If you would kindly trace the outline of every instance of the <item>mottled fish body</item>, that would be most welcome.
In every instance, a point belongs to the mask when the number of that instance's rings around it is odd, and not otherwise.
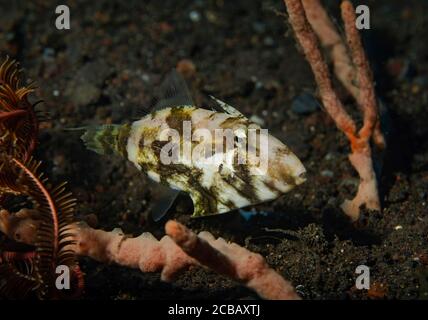
[[[126,158],[155,181],[189,194],[194,204],[194,217],[224,213],[239,208],[275,199],[305,181],[305,169],[300,161],[287,146],[270,134],[266,135],[264,156],[267,156],[265,165],[261,167],[260,126],[252,122],[229,105],[217,100],[224,112],[209,110],[190,105],[167,107],[153,112],[130,124],[118,125],[107,125],[89,129],[82,137],[88,148],[102,154],[118,154]],[[180,151],[171,164],[164,161],[166,145],[172,141],[165,138],[165,132],[177,131],[179,139],[175,142]],[[231,148],[223,148],[224,138],[215,136],[219,129],[229,129],[242,139],[232,142]],[[213,139],[188,140],[186,129],[192,133],[200,131],[210,134]],[[255,132],[256,138],[252,142],[247,139],[250,132]],[[238,161],[239,156],[247,157],[247,161],[243,163]],[[244,152],[252,148],[255,152]],[[246,141],[246,145],[242,146],[242,141]]]

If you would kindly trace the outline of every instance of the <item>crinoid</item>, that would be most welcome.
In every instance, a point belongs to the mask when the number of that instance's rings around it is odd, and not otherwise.
[[[0,183],[0,191],[26,197],[33,203],[33,211],[38,213],[33,217],[38,223],[33,225],[37,229],[34,241],[34,250],[22,253],[18,252],[3,252],[0,271],[4,284],[0,284],[0,292],[9,297],[14,297],[19,290],[20,295],[35,291],[39,298],[56,298],[69,296],[73,290],[68,290],[64,293],[55,287],[56,271],[57,266],[65,266],[69,269],[72,283],[79,288],[81,284],[81,276],[74,252],[71,247],[74,243],[70,226],[74,221],[73,217],[75,201],[70,193],[66,192],[65,183],[52,187],[39,171],[40,162],[31,159],[24,161],[9,157],[3,160],[8,169],[2,176]],[[19,226],[14,233],[14,241],[22,241]],[[9,226],[3,226],[4,230]]]
[[[30,226],[36,229],[34,241],[23,250],[19,243],[26,242],[21,235],[26,233],[13,222],[22,217],[21,211],[9,214],[6,210],[0,210],[0,230],[16,228],[13,234],[12,244],[6,247],[0,243],[0,295],[9,298],[24,297],[31,293],[35,293],[40,298],[53,298],[66,297],[73,294],[73,290],[60,291],[55,288],[56,268],[61,265],[69,268],[70,279],[79,290],[82,286],[82,276],[73,252],[71,248],[73,244],[72,237],[69,227],[73,222],[73,218],[75,202],[70,193],[66,192],[65,183],[52,187],[39,171],[40,163],[32,159],[31,155],[36,145],[40,115],[35,110],[35,105],[29,102],[28,95],[35,90],[33,85],[25,86],[20,84],[18,64],[8,58],[0,65],[0,209],[7,209],[15,212],[16,204],[12,210],[7,204],[25,199],[27,209],[29,204],[35,213],[32,217],[37,223]]]
[[[35,253],[34,251],[27,252],[1,252],[0,275],[1,275],[0,286],[0,297],[3,297],[11,299],[18,299],[29,296],[30,292],[34,291],[38,286],[36,274],[34,270]]]
[[[39,116],[35,110],[35,106],[38,102],[34,104],[29,102],[28,96],[35,88],[33,84],[26,86],[21,85],[20,76],[21,71],[18,67],[18,63],[13,60],[7,58],[0,66],[0,150],[14,156],[27,160],[31,155],[36,145],[37,140]]]

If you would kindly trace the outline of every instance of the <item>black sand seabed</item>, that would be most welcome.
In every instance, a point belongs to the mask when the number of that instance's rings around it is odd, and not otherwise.
[[[197,231],[207,230],[218,236],[242,244],[266,257],[269,264],[293,282],[305,299],[356,299],[377,298],[422,299],[428,297],[427,241],[428,221],[427,199],[428,193],[428,111],[428,44],[426,40],[428,1],[360,1],[370,6],[372,29],[364,32],[364,39],[375,73],[378,93],[388,107],[393,130],[380,184],[384,209],[382,214],[368,213],[367,226],[356,228],[348,223],[338,205],[356,191],[356,175],[347,159],[348,143],[326,114],[319,109],[304,115],[291,111],[292,101],[302,92],[316,93],[316,88],[308,65],[299,52],[284,17],[285,8],[282,1],[202,1],[196,1],[69,1],[71,12],[71,31],[59,31],[54,26],[56,1],[0,1],[0,54],[8,54],[20,61],[28,77],[39,85],[35,95],[45,101],[41,109],[49,111],[51,120],[42,126],[37,156],[52,181],[68,180],[71,189],[78,199],[78,216],[96,213],[100,228],[108,230],[118,227],[135,236],[146,230],[162,237],[164,221],[156,224],[147,219],[147,208],[155,198],[147,178],[129,163],[114,157],[102,157],[84,148],[77,133],[61,129],[92,124],[125,122],[147,112],[162,77],[183,59],[189,59],[196,69],[181,61],[188,73],[187,81],[198,106],[208,103],[207,94],[213,94],[235,106],[246,115],[260,117],[272,134],[286,142],[304,163],[309,173],[307,182],[276,201],[257,206],[251,209],[270,213],[247,221],[236,213],[201,219],[190,219],[188,209],[180,203],[172,216]],[[175,299],[214,298],[239,299],[254,296],[252,292],[211,272],[197,268],[185,272],[172,284],[162,283],[158,274],[145,274],[138,271],[82,259],[80,264],[86,275],[85,299]],[[370,267],[372,288],[369,292],[355,289],[355,269],[360,263]],[[332,15],[340,22],[336,1],[327,1]],[[350,109],[358,117],[357,108],[350,99],[345,99]]]

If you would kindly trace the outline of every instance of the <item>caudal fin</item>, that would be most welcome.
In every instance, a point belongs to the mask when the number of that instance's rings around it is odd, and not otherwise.
[[[118,125],[110,124],[108,125],[94,126],[86,127],[86,131],[81,137],[86,147],[91,150],[99,154],[106,155],[114,154],[118,154],[125,155],[126,151],[127,140],[129,136],[130,125]]]

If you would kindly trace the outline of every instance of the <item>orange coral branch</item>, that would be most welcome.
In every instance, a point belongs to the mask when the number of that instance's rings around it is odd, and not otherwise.
[[[360,207],[364,204],[368,209],[380,210],[380,204],[375,173],[374,173],[371,155],[370,138],[378,145],[384,148],[385,144],[379,125],[377,105],[370,67],[362,46],[358,31],[355,25],[356,16],[352,4],[347,0],[343,2],[341,7],[349,49],[351,57],[346,54],[346,47],[318,0],[284,0],[289,15],[289,19],[297,40],[303,50],[305,56],[310,65],[320,92],[320,97],[327,112],[334,121],[336,125],[349,139],[352,152],[349,157],[350,161],[360,176],[360,184],[355,198],[351,201],[346,200],[342,206],[343,211],[354,220],[358,220]],[[333,88],[327,65],[322,56],[315,32],[325,47],[332,46],[330,53],[335,65],[336,75],[355,98],[363,114],[363,127],[357,132],[355,123],[348,114]],[[358,86],[353,83],[353,79],[358,80]]]
[[[175,221],[170,221],[165,225],[166,232],[187,254],[195,259],[201,264],[219,273],[242,283],[255,291],[262,297],[267,299],[284,300],[295,300],[300,298],[295,291],[292,285],[276,272],[268,266],[265,260],[261,255],[253,253],[235,243],[228,243],[222,238],[215,239],[213,235],[207,232],[201,232],[198,236],[184,226]]]
[[[84,223],[76,223],[68,226],[72,230],[74,243],[68,246],[78,255],[87,256],[100,262],[115,263],[124,266],[139,269],[144,272],[154,272],[161,271],[161,279],[168,282],[173,280],[178,273],[191,266],[202,265],[243,284],[257,292],[262,298],[271,299],[300,299],[291,284],[275,271],[269,267],[261,255],[254,253],[234,243],[228,243],[221,238],[215,239],[209,232],[202,232],[196,235],[184,226],[174,221],[169,221],[166,226],[167,235],[158,241],[151,233],[146,233],[134,238],[127,237],[119,228],[109,232],[91,228]],[[32,216],[21,212],[18,224],[17,217],[4,210],[0,212],[0,230],[10,237],[19,234],[31,244],[35,242],[35,232],[27,226],[36,224]]]
[[[374,129],[377,134],[373,136],[376,144],[382,148],[385,148],[385,140],[379,126],[378,111],[376,98],[370,66],[362,45],[360,36],[356,26],[356,19],[355,10],[352,4],[349,0],[344,0],[341,5],[341,12],[351,56],[356,70],[356,79],[358,83],[358,91],[356,95],[354,95],[360,107],[363,111],[364,119],[364,124],[359,133],[360,138],[365,139],[372,137]]]
[[[353,6],[349,1],[342,1],[341,8],[342,18],[344,22],[345,30],[351,55],[356,71],[356,79],[358,82],[359,92],[358,90],[357,101],[361,108],[362,108],[364,121],[363,127],[359,131],[359,135],[361,139],[369,139],[373,131],[374,125],[377,119],[377,109],[375,95],[372,83],[370,68],[364,52],[358,31],[356,28],[355,23],[356,18]]]
[[[335,74],[344,86],[355,99],[360,108],[367,118],[359,132],[360,137],[372,137],[376,145],[383,149],[386,143],[380,128],[380,123],[377,117],[377,105],[372,75],[368,61],[362,45],[358,30],[355,25],[356,18],[354,9],[350,1],[346,1],[342,2],[341,10],[348,42],[348,47],[345,44],[319,0],[302,0],[302,2],[306,16],[313,30],[316,34],[323,48],[327,50],[333,63]],[[350,52],[351,58],[348,54],[348,48]],[[354,147],[358,147],[357,143]]]
[[[284,0],[288,9],[289,19],[295,33],[295,35],[311,67],[320,92],[321,99],[326,110],[335,122],[338,128],[347,135],[351,142],[355,140],[356,127],[354,122],[346,112],[342,104],[333,88],[327,65],[323,59],[321,52],[319,48],[317,39],[305,16],[304,8],[300,0]]]
[[[337,77],[345,87],[354,97],[358,97],[359,88],[354,84],[355,72],[352,62],[347,52],[347,48],[340,35],[336,29],[323,6],[321,4],[319,0],[302,0],[302,2],[306,16],[313,30],[318,37],[323,48],[327,50],[330,56],[334,66],[334,71]]]

